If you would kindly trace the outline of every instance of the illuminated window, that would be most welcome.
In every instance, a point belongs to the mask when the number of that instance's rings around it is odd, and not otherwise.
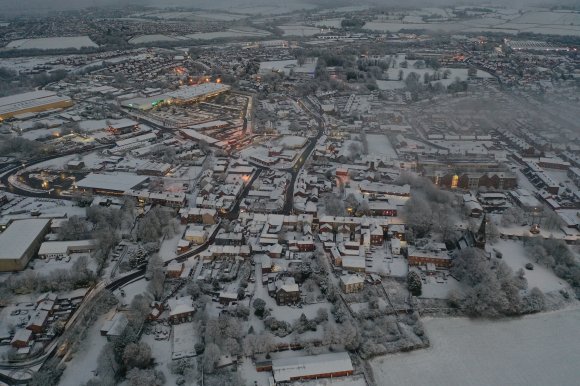
[[[458,185],[458,181],[459,179],[458,175],[455,175],[452,177],[451,188],[457,188]]]

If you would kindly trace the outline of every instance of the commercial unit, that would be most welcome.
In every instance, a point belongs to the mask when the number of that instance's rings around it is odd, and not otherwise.
[[[74,240],[70,241],[50,241],[42,243],[38,252],[38,258],[60,258],[65,257],[73,253],[88,253],[92,251],[96,248],[96,240]]]
[[[10,343],[12,347],[17,348],[24,348],[28,346],[30,341],[32,340],[32,331],[27,329],[20,328],[18,329],[17,329]]]
[[[19,220],[12,222],[4,232],[0,236],[0,272],[17,271],[24,269],[27,264],[37,251],[44,237],[48,232],[50,228],[50,219],[28,219],[24,220]]]
[[[61,108],[71,107],[73,103],[69,97],[56,95],[56,93],[44,90],[39,90],[37,91],[29,92],[0,98],[0,121],[6,119],[25,113],[36,113]]]
[[[115,195],[122,195],[127,191],[132,190],[148,181],[149,178],[145,176],[139,176],[129,173],[103,174],[92,173],[76,183],[76,186],[79,190],[86,191],[96,194]]]
[[[120,119],[118,120],[112,121],[109,123],[108,130],[117,135],[126,134],[130,133],[137,130],[139,125],[136,121],[129,119]]]
[[[312,356],[293,357],[277,359],[272,361],[272,371],[276,384],[300,380],[326,378],[330,378],[353,375],[354,369],[349,354],[345,352],[332,353]]]
[[[230,90],[230,86],[219,83],[204,83],[199,85],[187,86],[183,86],[175,91],[166,94],[167,98],[173,103],[180,104],[201,102],[206,99],[218,96],[219,95]]]

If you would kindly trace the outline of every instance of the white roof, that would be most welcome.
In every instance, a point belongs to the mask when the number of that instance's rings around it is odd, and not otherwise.
[[[238,295],[236,292],[222,291],[219,293],[219,297],[221,298],[237,300],[238,296]]]
[[[299,292],[299,287],[295,282],[294,278],[292,277],[287,277],[277,282],[277,285],[278,289],[283,290],[288,293],[293,292]]]
[[[72,241],[50,241],[42,243],[38,252],[38,255],[59,254],[67,254],[70,248],[77,248],[81,247],[91,248],[96,245],[96,240],[74,240]]]
[[[17,329],[13,338],[10,343],[14,343],[18,341],[28,342],[31,338],[32,332],[31,330],[19,328],[20,329]]]
[[[196,311],[194,307],[186,304],[180,304],[170,311],[170,316],[172,316],[184,314]]]
[[[44,105],[64,101],[70,101],[70,98],[58,96],[56,93],[44,90],[36,91],[18,94],[0,98],[0,114],[10,113]]]
[[[207,94],[229,90],[231,87],[223,84],[215,83],[204,83],[199,85],[189,86],[181,86],[178,90],[165,94],[171,98],[187,100],[203,96]]]
[[[100,331],[106,332],[108,336],[116,336],[120,335],[128,324],[128,320],[126,315],[122,313],[116,313],[111,320],[106,321]]]
[[[186,296],[176,299],[172,298],[168,300],[170,311],[170,316],[180,315],[181,314],[193,312],[196,310],[192,305],[192,300],[190,296]]]
[[[341,276],[340,278],[341,282],[345,285],[351,285],[355,284],[364,283],[364,279],[362,276],[358,275],[347,275],[345,276]]]
[[[189,127],[189,128],[197,130],[214,128],[216,127],[229,125],[229,123],[225,121],[221,120],[216,120],[214,121],[213,121],[197,124],[190,126]]]
[[[4,232],[0,234],[0,260],[19,259],[23,256],[30,245],[45,228],[50,223],[50,219],[27,219],[14,221]]]
[[[353,365],[347,352],[339,352],[312,356],[305,356],[277,359],[272,361],[272,370],[276,383],[281,382],[286,382],[295,379],[308,376],[313,377],[317,375],[328,374],[346,371],[353,371]]]
[[[88,175],[83,179],[77,182],[76,186],[80,188],[99,189],[110,190],[123,192],[132,189],[136,186],[144,182],[149,178],[146,176],[141,176],[130,173],[122,173],[120,172],[115,174],[102,174],[92,173]]]
[[[131,144],[142,142],[150,141],[156,139],[157,137],[155,133],[150,132],[145,134],[144,134],[118,141],[116,141],[116,145],[119,147],[124,146]]]
[[[111,121],[109,126],[116,129],[119,129],[138,125],[138,122],[135,121],[130,119],[126,118],[122,119]]]

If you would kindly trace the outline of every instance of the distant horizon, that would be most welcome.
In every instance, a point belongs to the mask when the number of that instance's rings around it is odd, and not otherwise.
[[[16,3],[9,0],[0,0],[0,5],[4,8],[2,18],[31,15],[40,15],[52,12],[81,10],[91,7],[101,7],[106,8],[112,6],[116,8],[128,6],[144,6],[162,9],[177,7],[191,9],[214,10],[221,10],[236,13],[245,8],[268,7],[267,14],[285,13],[302,9],[315,8],[331,9],[354,5],[346,0],[295,0],[291,2],[282,0],[172,0],[168,3],[161,3],[151,0],[81,0],[77,1],[65,0],[52,0],[48,2],[41,0],[22,0]],[[476,0],[409,0],[403,5],[392,0],[361,0],[355,5],[367,5],[371,7],[421,8],[448,6],[490,6],[510,8],[532,7],[547,8],[555,5],[566,6],[578,5],[574,0],[509,0],[505,1],[495,0],[482,3]],[[279,8],[280,12],[275,12],[274,8]]]

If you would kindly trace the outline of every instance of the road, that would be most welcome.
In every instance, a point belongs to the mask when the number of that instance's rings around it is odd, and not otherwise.
[[[37,193],[22,189],[12,184],[9,180],[10,177],[16,174],[23,169],[46,161],[72,155],[83,154],[109,148],[114,146],[114,144],[110,144],[106,145],[100,145],[80,153],[75,151],[67,152],[49,156],[35,158],[23,163],[4,170],[5,174],[0,177],[0,182],[6,186],[8,191],[19,195],[29,197],[46,198],[70,200],[72,197],[63,196],[59,196],[55,194],[47,193]]]
[[[285,204],[282,210],[282,214],[288,215],[292,213],[293,209],[293,194],[296,180],[305,162],[309,158],[319,139],[324,135],[325,127],[323,118],[319,114],[314,112],[308,107],[304,101],[300,100],[297,102],[318,122],[318,132],[316,137],[310,138],[306,147],[302,153],[299,160],[291,169],[287,169],[292,175],[291,181],[286,193],[286,199]]]
[[[105,289],[113,291],[137,279],[144,277],[146,270],[146,265],[142,265],[134,271],[110,281],[101,281],[89,290],[89,292],[77,310],[68,321],[65,329],[70,329],[76,324],[82,312],[101,291]],[[290,184],[286,192],[286,198],[282,213],[287,215],[293,212],[293,195],[294,187],[297,177],[306,161],[315,147],[317,142],[324,133],[324,123],[321,117],[313,112],[300,101],[303,106],[318,122],[318,132],[316,137],[310,138],[297,163],[291,169],[286,169],[292,176]],[[8,364],[0,364],[0,369],[20,371],[25,371],[31,367],[42,364],[48,359],[55,355],[56,349],[63,344],[64,334],[53,340],[46,348],[43,355],[30,361]],[[0,180],[14,192],[24,196],[52,198],[58,198],[49,194],[34,193],[23,190],[11,185],[8,180],[9,176],[14,174],[26,166],[18,164],[8,171]],[[253,183],[265,168],[257,166],[257,170],[242,192],[234,207],[222,217],[232,220],[239,218],[240,203],[247,195]],[[212,234],[205,243],[197,248],[177,256],[173,259],[166,261],[165,266],[174,260],[181,262],[206,250],[213,242],[222,224],[218,224]],[[65,156],[70,154],[61,154],[57,155],[39,158],[29,161],[26,167],[49,160]],[[17,384],[19,380],[2,375],[1,379],[9,384]],[[114,145],[103,145],[103,149]],[[96,148],[89,151],[99,150]],[[68,197],[57,197],[66,199]]]

